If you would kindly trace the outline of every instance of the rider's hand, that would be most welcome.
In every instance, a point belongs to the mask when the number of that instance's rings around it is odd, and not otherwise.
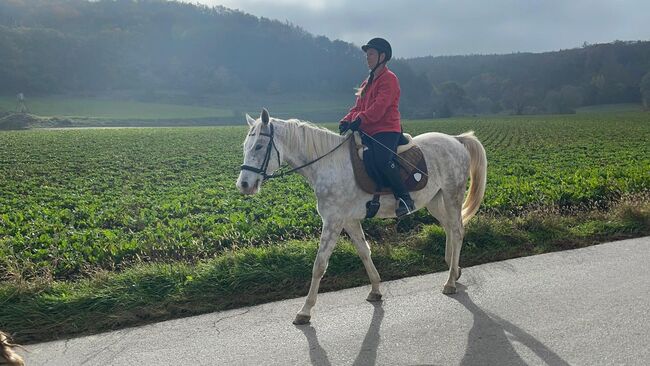
[[[358,117],[351,123],[350,122],[349,128],[350,130],[355,131],[359,131],[359,130],[361,123],[361,119],[362,118]]]
[[[350,122],[349,121],[341,120],[339,126],[339,131],[340,135],[342,135],[349,130],[350,126]]]

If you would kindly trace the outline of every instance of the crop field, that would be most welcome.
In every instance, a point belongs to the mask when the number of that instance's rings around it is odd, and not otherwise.
[[[260,195],[241,196],[234,185],[242,159],[241,144],[246,134],[245,126],[231,127],[38,130],[0,133],[0,279],[29,279],[43,276],[60,279],[79,278],[100,269],[120,270],[134,263],[188,261],[213,257],[225,249],[281,242],[291,239],[315,238],[321,229],[313,194],[302,177],[295,175],[266,183]],[[415,134],[432,131],[456,134],[473,129],[486,148],[489,163],[486,197],[479,214],[516,215],[531,208],[548,207],[578,211],[589,206],[605,209],[625,195],[649,192],[650,188],[650,115],[642,112],[617,112],[554,116],[471,118],[405,122],[405,131]],[[430,220],[425,212],[420,212],[412,220]]]

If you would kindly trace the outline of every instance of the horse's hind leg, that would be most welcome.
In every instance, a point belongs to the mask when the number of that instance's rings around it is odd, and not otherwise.
[[[430,214],[436,218],[445,231],[446,236],[445,257],[445,261],[448,266],[451,265],[451,261],[452,245],[450,239],[450,237],[447,233],[447,228],[446,224],[447,220],[447,213],[444,205],[442,192],[439,191],[434,197],[426,206]]]
[[[371,251],[369,245],[366,240],[360,221],[355,220],[353,221],[349,221],[344,224],[344,228],[350,237],[355,246],[370,279],[372,288],[367,298],[368,301],[379,301],[382,297],[379,287],[380,281],[380,277],[371,258]]]
[[[463,193],[453,195],[444,195],[443,201],[446,213],[445,224],[445,230],[447,238],[447,242],[446,255],[449,259],[448,263],[450,267],[448,279],[443,289],[443,294],[452,294],[456,293],[456,280],[460,277],[460,273],[459,261],[464,233],[464,228],[462,222],[462,205]]]
[[[459,266],[459,259],[462,243],[464,231],[461,218],[461,207],[462,197],[451,197],[442,193],[444,192],[439,192],[426,206],[428,210],[440,223],[444,229],[446,236],[445,261],[449,266],[450,270],[449,274],[449,278],[443,289],[443,293],[448,294],[452,294],[456,292],[455,281],[461,276],[461,270]]]
[[[311,285],[304,305],[297,315],[293,323],[296,324],[305,324],[309,323],[311,316],[311,310],[316,302],[320,281],[324,274],[327,268],[329,259],[336,245],[337,240],[341,232],[342,226],[342,220],[324,220],[318,252],[313,267]]]

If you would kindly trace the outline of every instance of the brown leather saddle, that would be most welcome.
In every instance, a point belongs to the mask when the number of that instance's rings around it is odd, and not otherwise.
[[[413,141],[410,135],[404,134],[408,141],[406,145],[399,145],[397,150],[398,156],[395,160],[400,167],[400,174],[404,183],[409,192],[420,190],[426,186],[428,179],[428,172],[426,163],[421,150]],[[360,135],[356,132],[354,134],[354,140],[350,145],[350,154],[353,166],[355,179],[358,185],[367,193],[384,195],[393,193],[389,188],[383,187],[381,192],[375,192],[376,184],[368,174],[362,161],[364,146],[361,141]]]

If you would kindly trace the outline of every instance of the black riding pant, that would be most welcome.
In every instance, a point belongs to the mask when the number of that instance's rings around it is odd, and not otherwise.
[[[369,175],[373,180],[379,189],[382,187],[391,187],[396,197],[402,197],[408,193],[399,175],[399,167],[395,159],[395,155],[401,136],[401,132],[380,132],[372,136],[372,139],[362,133],[362,142],[367,148],[364,152],[364,164]]]

